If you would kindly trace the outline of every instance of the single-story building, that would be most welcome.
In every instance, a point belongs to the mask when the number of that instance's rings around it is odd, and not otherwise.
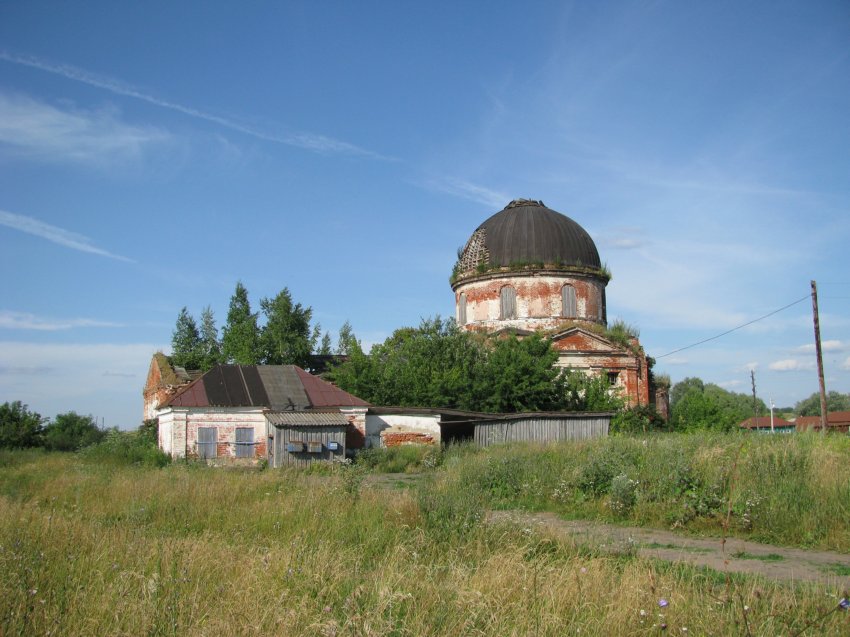
[[[190,458],[251,464],[266,458],[271,466],[306,465],[313,461],[344,457],[348,448],[363,446],[367,403],[294,365],[218,365],[197,378],[169,391],[153,410],[158,422],[159,447],[174,458]],[[155,357],[151,365],[159,368],[163,363]],[[153,394],[146,387],[145,395]]]
[[[794,424],[780,417],[761,416],[759,417],[751,417],[742,422],[737,425],[741,428],[764,433],[794,433],[796,429]]]
[[[850,433],[850,411],[839,411],[837,412],[829,412],[827,415],[827,433],[841,433],[846,434]],[[795,424],[798,432],[809,431],[821,431],[822,427],[821,417],[819,416],[801,416],[796,419]]]

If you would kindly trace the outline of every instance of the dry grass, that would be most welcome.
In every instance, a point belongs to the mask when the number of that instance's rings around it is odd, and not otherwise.
[[[607,635],[659,634],[664,623],[669,634],[718,635],[790,635],[835,606],[838,592],[821,587],[792,587],[750,579],[735,579],[731,588],[715,573],[647,561],[628,555],[598,555],[530,530],[478,526],[456,535],[422,517],[416,493],[366,489],[354,503],[337,477],[306,477],[293,472],[247,472],[177,466],[160,469],[106,468],[85,463],[71,456],[32,455],[29,460],[0,467],[0,634],[5,635],[485,635]],[[848,614],[835,612],[816,622],[807,634],[842,635],[848,632]],[[452,499],[444,483],[424,487]],[[458,505],[433,508],[431,516],[455,511]]]

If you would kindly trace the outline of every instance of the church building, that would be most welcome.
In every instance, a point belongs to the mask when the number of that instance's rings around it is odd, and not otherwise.
[[[545,333],[559,354],[558,366],[595,374],[604,374],[630,406],[642,406],[650,403],[650,373],[647,357],[636,336],[608,330],[605,287],[612,276],[600,260],[597,248],[589,234],[574,220],[545,206],[541,201],[519,199],[511,202],[476,228],[460,253],[451,278],[456,304],[456,321],[462,329],[493,334],[515,334],[520,337],[537,332]]]

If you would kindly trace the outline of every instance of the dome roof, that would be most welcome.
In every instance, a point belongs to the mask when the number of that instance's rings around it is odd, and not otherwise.
[[[568,217],[547,207],[540,201],[521,199],[511,202],[501,211],[490,217],[479,226],[467,242],[459,260],[459,272],[468,272],[484,262],[490,267],[504,267],[519,263],[531,264],[537,263],[600,268],[601,263],[597,249],[589,234],[577,223]]]

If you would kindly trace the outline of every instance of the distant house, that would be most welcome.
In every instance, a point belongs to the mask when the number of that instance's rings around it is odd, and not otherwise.
[[[792,433],[796,431],[795,424],[775,415],[771,420],[770,416],[765,416],[761,417],[751,417],[737,425],[741,428],[764,433]]]
[[[158,421],[159,447],[174,458],[195,458],[208,461],[252,464],[266,458],[272,466],[306,465],[316,460],[343,459],[347,449],[362,446],[365,439],[366,402],[293,365],[268,366],[258,365],[219,365],[194,379],[176,386],[159,381],[164,376],[171,379],[167,357],[155,354],[145,391],[145,410],[151,409]]]
[[[841,433],[846,434],[850,433],[850,411],[840,411],[827,413],[827,433]],[[795,424],[798,432],[809,431],[821,431],[822,427],[821,418],[818,414],[818,416],[801,416],[796,419]]]

